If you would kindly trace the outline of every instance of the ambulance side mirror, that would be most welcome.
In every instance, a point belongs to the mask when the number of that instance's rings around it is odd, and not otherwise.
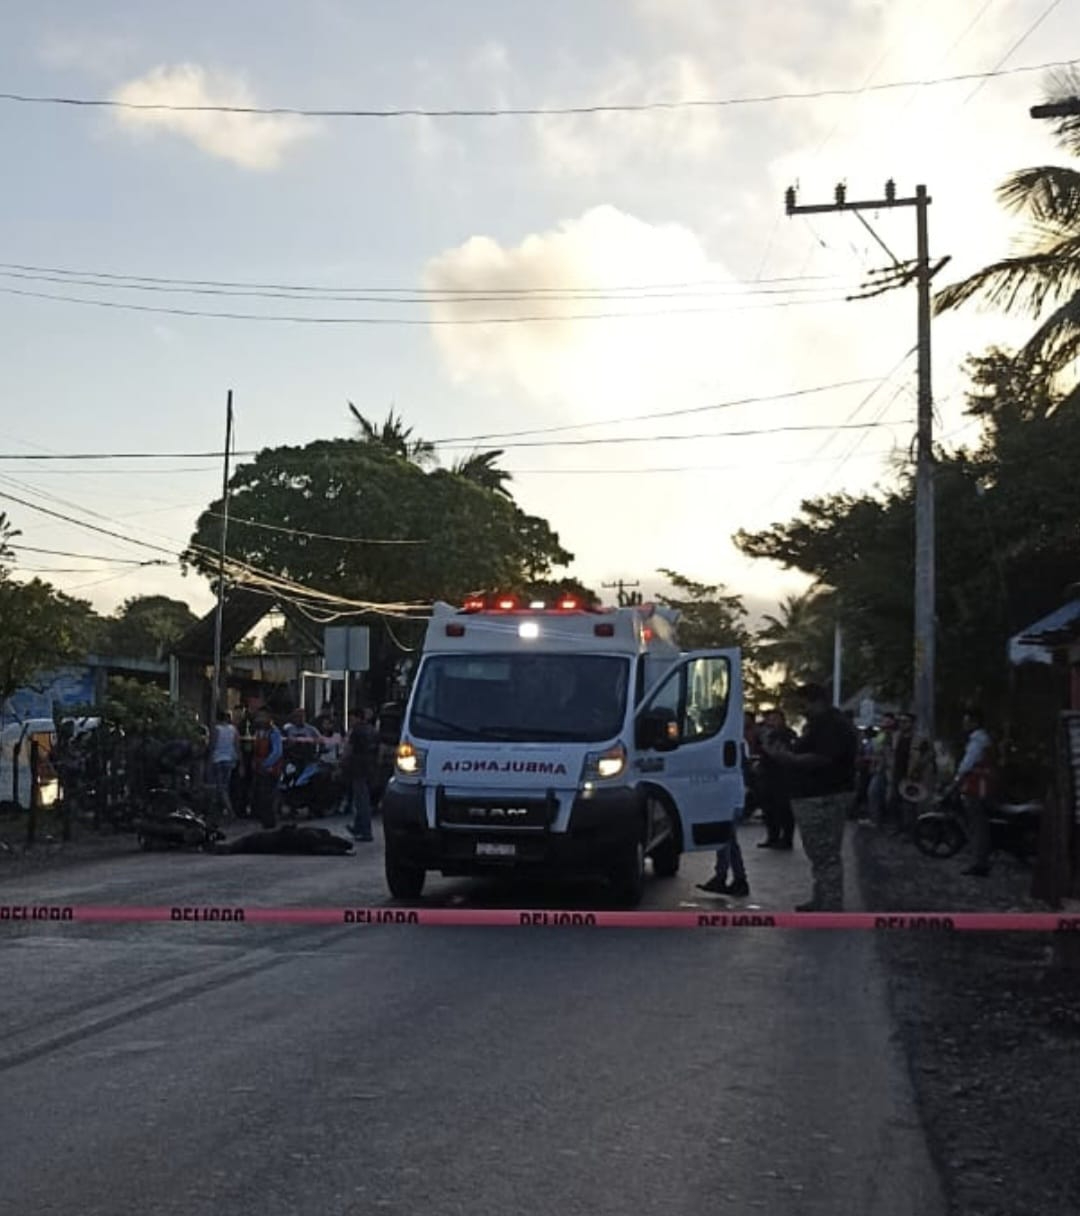
[[[637,717],[635,745],[641,750],[672,751],[678,747],[680,734],[677,717],[672,709],[663,707],[652,707]]]

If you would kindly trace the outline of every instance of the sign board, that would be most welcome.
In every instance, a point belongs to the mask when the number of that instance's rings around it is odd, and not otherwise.
[[[370,628],[365,626],[352,626],[348,627],[326,627],[324,635],[325,667],[331,671],[368,671],[370,666]]]

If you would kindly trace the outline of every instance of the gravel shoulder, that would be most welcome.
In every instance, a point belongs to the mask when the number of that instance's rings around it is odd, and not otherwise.
[[[941,933],[879,934],[877,944],[889,977],[890,999],[932,1151],[945,1184],[950,1216],[1076,1216],[1080,1211],[1080,1170],[1076,1120],[1080,1099],[1080,968],[1066,966],[1054,939],[1040,934]],[[964,877],[965,856],[941,862],[921,856],[911,844],[866,826],[857,827],[854,841],[865,905],[873,911],[1045,911],[1047,906],[1029,896],[1031,872],[1008,859],[997,859],[989,879]]]

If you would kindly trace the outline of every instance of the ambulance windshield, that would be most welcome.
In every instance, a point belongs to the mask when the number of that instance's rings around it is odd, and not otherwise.
[[[510,654],[430,655],[419,674],[410,721],[410,731],[415,737],[442,740],[567,741],[598,742],[617,736],[624,722],[630,666],[626,656],[571,654]]]

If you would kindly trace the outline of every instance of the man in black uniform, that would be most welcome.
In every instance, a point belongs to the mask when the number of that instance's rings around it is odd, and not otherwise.
[[[842,848],[844,825],[853,790],[858,742],[854,728],[840,711],[831,705],[826,690],[818,684],[808,684],[798,690],[798,697],[807,718],[806,730],[790,752],[768,746],[765,753],[785,766],[789,777],[794,815],[812,871],[813,895],[810,902],[798,906],[797,911],[843,911],[843,881]]]

